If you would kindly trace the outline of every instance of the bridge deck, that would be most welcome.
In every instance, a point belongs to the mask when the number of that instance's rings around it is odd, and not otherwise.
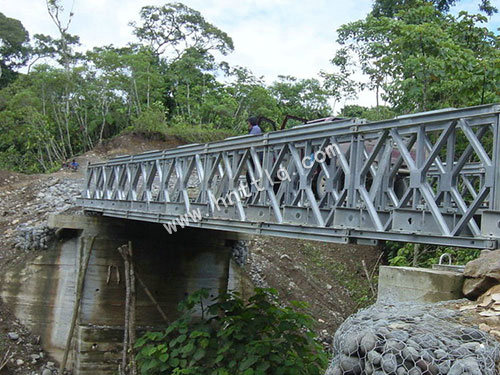
[[[500,139],[499,130],[500,104],[421,113],[383,121],[369,122],[354,119],[305,125],[257,136],[241,136],[207,144],[194,144],[166,150],[118,157],[102,163],[89,164],[80,203],[86,211],[99,212],[107,216],[167,224],[183,216],[189,226],[246,233],[253,233],[345,243],[351,241],[372,243],[378,239],[477,248],[495,248],[500,237]]]

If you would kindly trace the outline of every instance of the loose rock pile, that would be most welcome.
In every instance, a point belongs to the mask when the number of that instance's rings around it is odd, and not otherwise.
[[[236,242],[233,246],[232,251],[232,255],[235,261],[238,265],[243,267],[247,262],[249,253],[249,250],[248,246],[247,241],[236,241]]]
[[[496,374],[495,364],[500,358],[500,344],[483,331],[465,326],[459,322],[460,312],[446,309],[438,304],[430,305],[407,304],[395,306],[377,304],[356,314],[344,322],[334,336],[334,358],[326,375],[382,375],[386,374],[395,375],[492,375]]]
[[[63,179],[55,178],[47,181],[44,185],[40,186],[40,190],[37,196],[38,199],[41,203],[39,209],[46,209],[52,213],[59,213],[67,210],[75,206],[76,199],[80,194],[83,183],[82,179]]]
[[[30,251],[43,250],[47,249],[50,243],[54,238],[54,229],[49,228],[45,225],[37,226],[32,226],[20,225],[17,229],[17,234],[15,242],[15,248],[25,251]]]

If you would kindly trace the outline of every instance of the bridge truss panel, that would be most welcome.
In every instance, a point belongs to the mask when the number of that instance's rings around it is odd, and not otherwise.
[[[240,136],[213,143],[182,146],[172,149],[118,157],[107,162],[89,164],[80,203],[87,211],[101,212],[105,215],[153,222],[166,223],[195,210],[202,214],[202,221],[189,221],[189,226],[337,242],[390,240],[478,248],[495,248],[500,234],[500,146],[499,123],[500,105],[487,105],[455,110],[436,111],[405,116],[386,121],[370,122],[355,119],[299,126],[291,129],[255,136]]]

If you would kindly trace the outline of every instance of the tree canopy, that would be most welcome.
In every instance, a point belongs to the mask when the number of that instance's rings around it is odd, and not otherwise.
[[[19,21],[0,13],[0,133],[0,167],[29,172],[49,171],[59,166],[62,161],[89,150],[107,139],[127,131],[156,132],[185,135],[191,141],[247,133],[246,119],[251,115],[262,116],[280,124],[287,114],[303,119],[313,119],[337,114],[347,117],[361,117],[377,120],[408,112],[454,106],[467,106],[499,100],[500,63],[498,35],[485,27],[487,8],[492,5],[486,0],[480,2],[483,14],[460,13],[452,16],[448,11],[456,0],[376,0],[371,12],[363,19],[345,24],[338,29],[339,48],[333,56],[331,69],[319,72],[317,77],[278,76],[274,82],[267,83],[246,67],[229,65],[224,59],[234,48],[233,40],[226,32],[207,21],[201,13],[181,3],[167,3],[161,6],[146,6],[141,9],[138,21],[129,25],[138,41],[120,46],[98,46],[82,52],[78,35],[72,33],[72,20],[79,16],[70,9],[63,9],[61,0],[46,0],[48,20],[56,26],[58,35],[29,34]],[[354,104],[361,89],[372,91],[377,100],[374,109]]]
[[[479,14],[473,15],[463,12],[456,16],[440,12],[433,3],[418,1],[414,6],[399,12],[393,17],[368,15],[365,19],[343,25],[338,31],[338,41],[341,47],[337,52],[332,62],[344,75],[352,77],[357,67],[369,80],[356,82],[362,87],[366,87],[383,92],[383,98],[398,111],[405,112],[426,110],[452,106],[459,107],[498,101],[500,97],[498,92],[500,51],[499,37],[481,25],[486,22],[486,17]]]
[[[419,0],[375,0],[373,6],[372,15],[376,17],[384,16],[389,17],[394,17],[397,13],[406,9],[414,7],[418,4]],[[432,0],[427,3],[434,6],[436,10],[442,13],[448,12],[452,6],[456,5],[459,0]],[[480,0],[478,6],[479,10],[490,16],[498,11],[497,7],[493,6],[490,0]]]
[[[2,13],[0,13],[0,88],[5,86],[14,80],[16,75],[15,73],[16,69],[25,64],[29,55],[29,34],[20,21],[6,16]]]

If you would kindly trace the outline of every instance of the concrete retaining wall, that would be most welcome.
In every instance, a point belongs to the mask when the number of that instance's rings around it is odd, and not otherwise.
[[[414,302],[424,302],[429,303],[463,298],[462,289],[464,279],[461,273],[423,268],[405,267],[381,266],[379,271],[378,298],[379,301]]]

